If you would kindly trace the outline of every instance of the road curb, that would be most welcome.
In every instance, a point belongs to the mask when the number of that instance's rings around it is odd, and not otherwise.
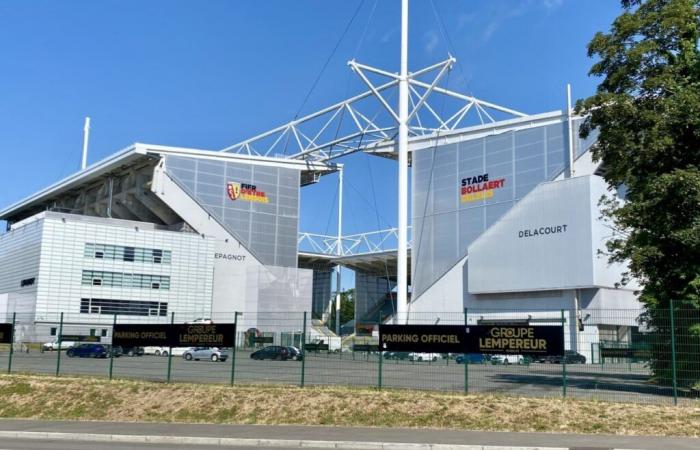
[[[266,447],[270,448],[281,447],[319,448],[378,450],[576,450],[575,448],[532,446],[509,446],[409,443],[397,443],[354,441],[302,440],[290,439],[225,438],[209,437],[143,435],[104,434],[94,433],[69,433],[25,431],[0,431],[0,438],[36,440],[84,441],[99,442],[117,442],[124,443],[147,444],[198,445],[239,447]],[[601,450],[624,450],[618,449],[606,448]]]

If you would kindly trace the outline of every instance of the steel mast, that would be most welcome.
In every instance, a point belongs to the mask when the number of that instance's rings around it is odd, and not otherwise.
[[[408,0],[402,0],[401,21],[401,56],[399,86],[399,106],[398,161],[398,227],[397,272],[397,321],[404,324],[407,320],[408,304],[407,293],[408,289],[407,276],[407,237],[408,215],[408,120],[409,114],[408,110],[409,96],[408,65]]]

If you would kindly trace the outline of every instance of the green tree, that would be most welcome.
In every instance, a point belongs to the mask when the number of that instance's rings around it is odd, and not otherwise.
[[[341,291],[340,325],[342,325],[351,320],[354,319],[355,313],[354,289],[349,289],[345,291]],[[334,302],[331,309],[331,313],[329,327],[332,331],[335,331],[335,313],[336,307]],[[333,295],[335,299],[335,293]]]
[[[678,366],[679,382],[690,385],[700,379],[700,200],[700,61],[698,49],[700,0],[622,0],[623,12],[614,22],[609,33],[597,33],[588,46],[588,55],[597,59],[589,74],[603,78],[595,95],[577,104],[577,111],[588,115],[580,132],[586,138],[594,129],[600,132],[593,150],[593,158],[602,162],[605,180],[612,186],[624,186],[626,201],[604,201],[604,212],[614,223],[614,235],[608,245],[611,261],[629,261],[629,271],[622,283],[632,275],[643,283],[640,299],[645,306],[644,322],[660,336],[669,336],[669,307],[672,299],[676,306],[676,332],[679,337]],[[652,365],[655,377],[662,382],[671,379],[668,339],[664,338],[653,350]]]

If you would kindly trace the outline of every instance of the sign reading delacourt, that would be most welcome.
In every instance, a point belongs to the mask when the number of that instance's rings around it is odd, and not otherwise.
[[[6,323],[0,323],[0,343],[6,344],[8,343],[12,343],[12,324]]]
[[[480,325],[460,326],[452,325],[379,325],[380,348],[384,351],[395,351],[429,353],[466,353],[544,355],[562,355],[564,351],[564,341],[563,328],[559,326],[504,325]]]
[[[113,339],[113,345],[117,345],[129,347],[134,346],[188,347],[233,347],[235,343],[235,324],[118,324],[114,326]]]

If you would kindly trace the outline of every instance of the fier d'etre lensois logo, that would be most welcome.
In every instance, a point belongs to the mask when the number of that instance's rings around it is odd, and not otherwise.
[[[228,195],[231,200],[238,200],[264,203],[268,203],[269,200],[265,192],[257,190],[256,185],[234,182],[227,182],[227,191]]]

